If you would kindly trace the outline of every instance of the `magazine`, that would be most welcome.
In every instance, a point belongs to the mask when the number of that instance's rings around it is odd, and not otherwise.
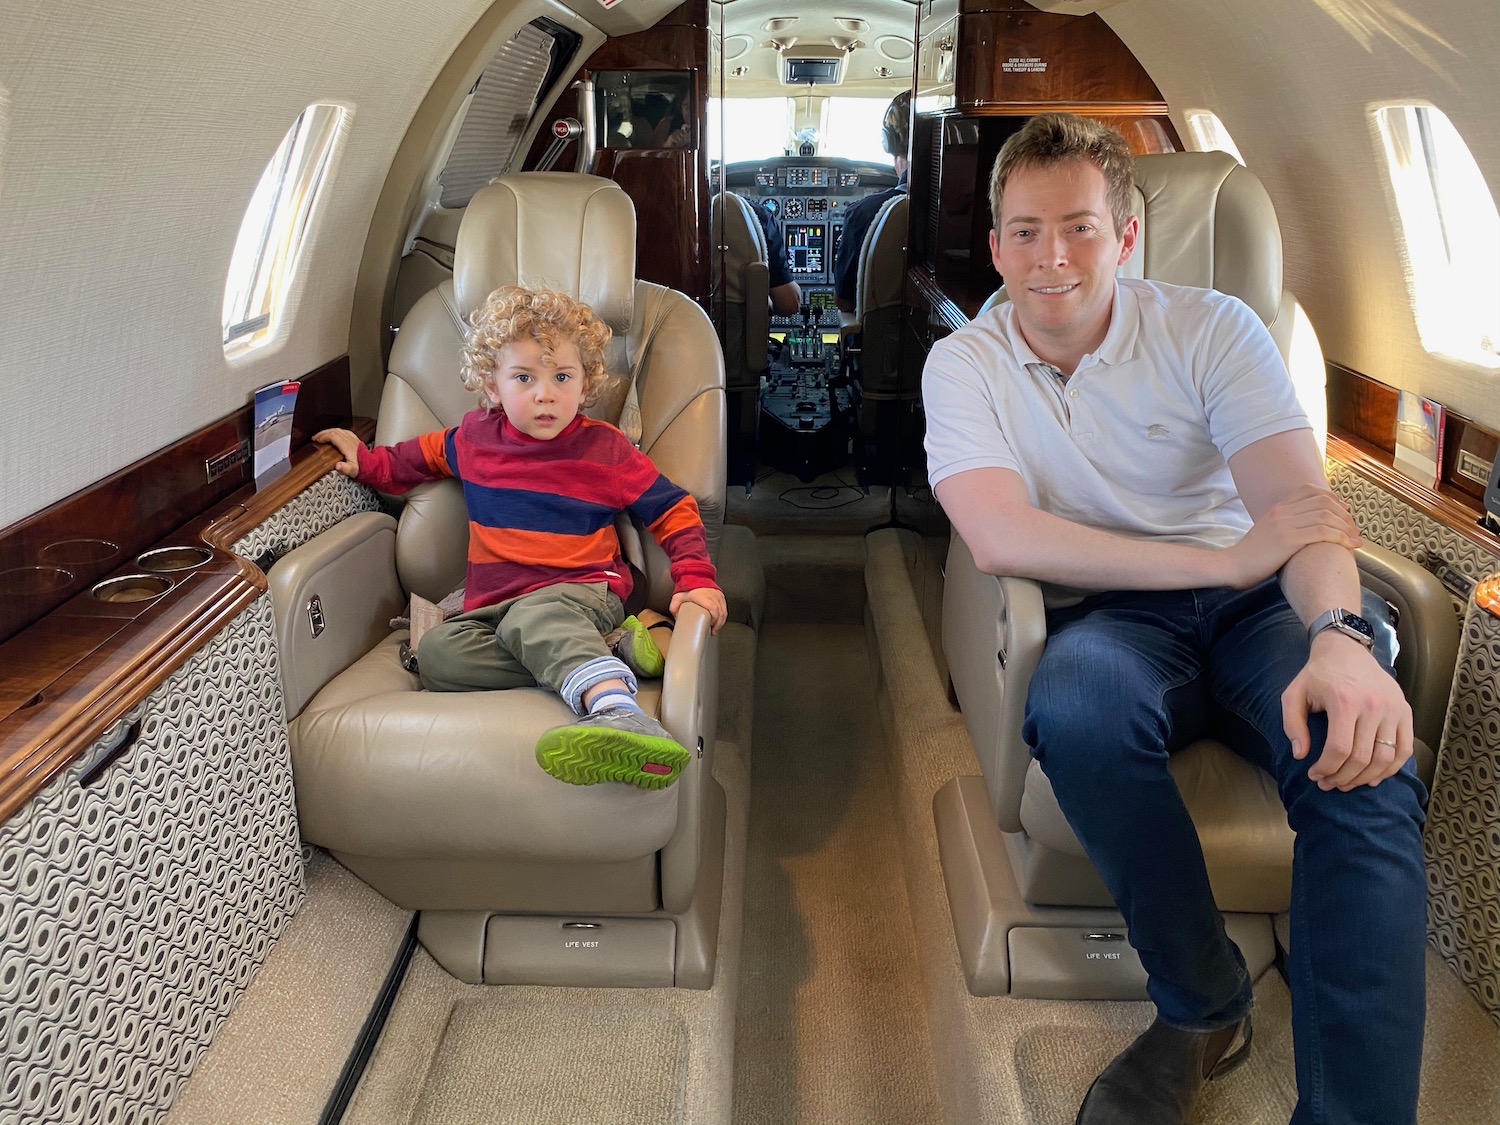
[[[1401,472],[1429,488],[1435,488],[1440,479],[1445,411],[1442,404],[1409,391],[1400,391],[1396,429],[1394,465]]]
[[[300,385],[297,381],[276,382],[254,392],[253,427],[253,474],[258,486],[262,486],[283,475],[289,466],[289,461],[295,403]]]

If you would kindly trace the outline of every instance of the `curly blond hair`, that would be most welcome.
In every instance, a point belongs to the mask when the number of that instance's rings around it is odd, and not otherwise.
[[[548,360],[560,342],[572,340],[578,351],[584,379],[583,405],[592,407],[610,380],[604,369],[603,352],[613,334],[588,305],[556,290],[506,286],[496,289],[470,317],[462,354],[461,378],[466,389],[478,394],[483,407],[498,409],[487,397],[503,351],[510,343],[527,336],[539,343]]]

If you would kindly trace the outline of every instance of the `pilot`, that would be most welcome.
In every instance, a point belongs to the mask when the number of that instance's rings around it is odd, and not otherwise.
[[[798,312],[801,304],[801,293],[799,284],[792,279],[788,257],[779,223],[776,217],[762,201],[750,200],[750,204],[763,229],[768,252],[767,262],[770,306],[773,313],[787,317]]]
[[[834,300],[838,309],[851,314],[856,311],[857,268],[865,236],[882,206],[889,200],[907,191],[911,96],[909,91],[904,91],[893,99],[887,108],[882,123],[882,147],[892,157],[899,182],[894,187],[862,199],[845,211],[842,234],[834,264]]]
[[[1413,769],[1411,713],[1395,680],[1372,653],[1352,551],[1359,539],[1347,512],[1328,489],[1317,446],[1274,343],[1256,315],[1237,299],[1206,290],[1115,277],[1137,242],[1131,153],[1117,131],[1068,113],[1036,116],[1004,144],[991,176],[992,259],[1010,299],[934,346],[923,375],[930,479],[938,498],[983,571],[1043,581],[1049,638],[1026,699],[1024,733],[1069,822],[1112,893],[1146,971],[1157,1018],[1093,1083],[1076,1118],[1080,1125],[1169,1125],[1186,1121],[1201,1085],[1248,1054],[1253,983],[1215,905],[1197,833],[1167,766],[1170,753],[1200,736],[1210,715],[1217,735],[1273,777],[1296,836],[1289,959],[1298,1101],[1292,1122],[1415,1123],[1424,1020],[1426,885],[1420,832],[1425,792]]]

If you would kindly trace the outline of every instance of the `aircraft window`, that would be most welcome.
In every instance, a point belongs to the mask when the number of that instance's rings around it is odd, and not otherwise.
[[[824,100],[820,155],[891,166],[894,158],[882,149],[882,122],[891,99],[887,92],[874,97],[831,96]]]
[[[344,106],[315,103],[299,114],[269,162],[253,194],[239,230],[231,260],[223,303],[223,341],[226,354],[237,355],[271,340],[319,199],[332,169],[352,115]]]
[[[480,76],[466,106],[459,131],[438,180],[441,186],[440,205],[445,208],[465,207],[476,191],[507,171],[517,145],[547,84],[554,60],[561,52],[570,55],[577,44],[578,35],[558,29],[558,35],[535,21],[522,28],[497,51]]]
[[[709,99],[709,128],[708,147],[710,160],[734,162],[765,159],[785,155],[793,121],[793,102],[785,97],[760,98]],[[722,138],[720,130],[722,112]]]
[[[1246,163],[1228,131],[1216,114],[1206,111],[1194,111],[1187,114],[1187,125],[1193,149],[1197,151],[1222,151],[1232,156],[1242,165]]]
[[[1494,199],[1466,143],[1443,112],[1430,105],[1398,105],[1377,109],[1374,118],[1383,143],[1406,251],[1408,282],[1422,345],[1428,351],[1493,368],[1500,367],[1500,220]]]

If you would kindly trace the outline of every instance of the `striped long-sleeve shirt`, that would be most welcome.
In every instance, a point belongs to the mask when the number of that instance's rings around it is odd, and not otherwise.
[[[645,525],[668,556],[675,591],[716,586],[698,506],[692,496],[671,482],[613,426],[579,415],[552,439],[537,439],[521,433],[500,413],[476,409],[465,415],[458,426],[360,453],[358,480],[382,492],[401,493],[423,482],[454,476],[462,482],[470,528],[464,610],[473,610],[559,583],[605,582],[624,601],[630,592],[631,579],[613,523],[618,512],[628,511]]]

